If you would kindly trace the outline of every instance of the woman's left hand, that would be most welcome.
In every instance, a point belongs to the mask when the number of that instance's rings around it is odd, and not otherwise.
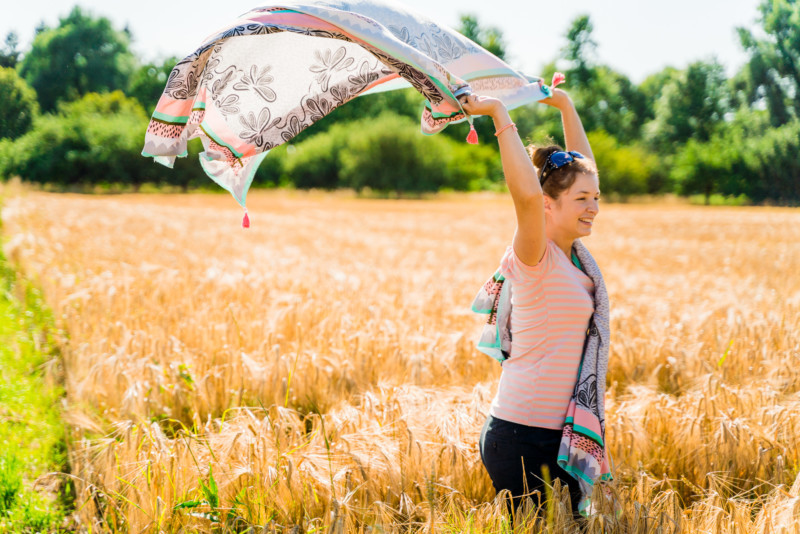
[[[471,115],[487,115],[494,118],[506,111],[505,106],[501,100],[493,97],[472,94],[460,99],[464,111]]]

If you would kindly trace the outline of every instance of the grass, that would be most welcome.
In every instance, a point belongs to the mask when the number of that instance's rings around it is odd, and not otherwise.
[[[324,532],[512,532],[480,461],[476,443],[501,371],[494,361],[473,350],[480,319],[467,311],[478,285],[493,272],[514,231],[513,208],[506,196],[481,195],[395,201],[359,200],[339,195],[253,192],[249,199],[252,228],[240,229],[240,211],[229,198],[217,195],[129,195],[94,197],[21,192],[8,200],[3,216],[7,258],[27,277],[36,279],[63,335],[57,339],[64,367],[71,472],[76,481],[76,509],[84,528],[116,532],[176,532],[226,527],[241,530]],[[591,532],[779,532],[800,520],[800,352],[800,212],[792,209],[644,204],[604,205],[588,244],[603,269],[612,303],[612,340],[607,399],[607,437],[617,480],[595,502],[601,512],[584,527]],[[518,512],[514,531],[576,531],[557,493]]]
[[[746,206],[754,204],[746,195],[742,194],[737,196],[733,195],[729,195],[727,196],[715,193],[711,195],[707,199],[705,195],[700,194],[696,195],[691,195],[688,199],[690,204],[697,205],[724,206]]]
[[[65,433],[59,409],[63,391],[58,383],[59,365],[52,343],[52,317],[48,312],[39,291],[19,279],[0,253],[0,532],[54,532],[59,530],[64,519],[70,485],[63,485],[63,479],[45,476],[49,473],[66,470],[66,456]]]

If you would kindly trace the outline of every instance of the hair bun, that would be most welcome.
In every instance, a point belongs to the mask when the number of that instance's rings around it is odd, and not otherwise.
[[[572,186],[579,174],[597,175],[597,170],[593,161],[587,158],[577,158],[570,160],[568,165],[563,164],[558,167],[554,167],[548,173],[543,184],[541,173],[551,155],[560,151],[564,151],[560,146],[554,145],[539,147],[530,144],[527,149],[533,164],[536,168],[538,178],[544,194],[554,199],[558,199],[561,194]]]
[[[549,155],[562,150],[562,148],[556,145],[551,145],[544,147],[539,147],[533,146],[529,147],[529,151],[533,164],[540,173]]]

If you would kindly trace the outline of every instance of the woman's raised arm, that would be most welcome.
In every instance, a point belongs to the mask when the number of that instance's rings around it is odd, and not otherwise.
[[[552,97],[544,99],[541,102],[559,109],[561,113],[565,140],[566,150],[579,152],[594,161],[593,154],[587,137],[580,118],[571,99],[566,92],[560,89],[554,89]]]
[[[517,226],[513,244],[515,253],[523,263],[533,266],[539,263],[546,249],[545,220],[543,194],[536,172],[529,155],[514,127],[505,105],[497,98],[470,95],[462,104],[464,110],[471,115],[488,115],[493,119],[499,145],[504,176],[515,206]]]

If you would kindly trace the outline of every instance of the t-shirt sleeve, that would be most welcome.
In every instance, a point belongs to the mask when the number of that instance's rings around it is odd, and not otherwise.
[[[512,246],[508,246],[504,255],[501,261],[500,272],[504,277],[508,279],[513,283],[522,283],[540,278],[552,269],[552,264],[555,259],[552,247],[556,246],[549,240],[544,253],[538,264],[534,266],[527,265],[517,256]]]

